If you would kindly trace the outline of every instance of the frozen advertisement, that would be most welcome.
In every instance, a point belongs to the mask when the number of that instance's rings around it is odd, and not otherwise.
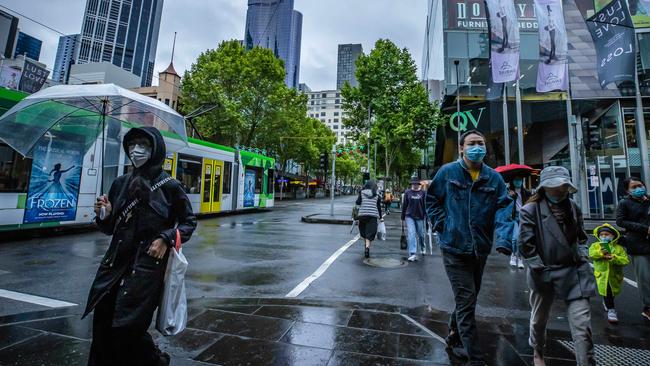
[[[519,51],[520,43],[519,26],[515,6],[513,0],[486,0],[487,12],[489,17],[490,41],[490,51],[492,78],[494,83],[500,83],[513,81],[517,79],[519,72]]]
[[[536,11],[539,27],[539,53],[540,57],[538,69],[537,83],[536,88],[537,92],[548,92],[556,90],[568,90],[568,51],[567,34],[564,20],[562,4],[560,0],[535,0]]]
[[[256,173],[254,170],[247,169],[245,172],[244,185],[244,202],[243,207],[254,207],[255,203],[255,195]]]
[[[21,71],[15,69],[7,66],[2,66],[0,69],[0,86],[5,88],[17,90],[20,84],[21,75]]]
[[[595,45],[597,56],[597,67],[600,85],[604,89],[609,83],[627,80],[635,80],[636,47],[635,32],[627,5],[624,0],[615,0],[599,11],[586,21]]]
[[[29,186],[23,223],[33,223],[75,221],[77,206],[83,159],[83,144],[75,141],[68,136],[59,135],[55,137],[48,134],[42,138],[34,148],[32,169]]]
[[[632,22],[636,28],[650,28],[650,0],[628,0],[627,2],[629,5],[629,10],[632,20]],[[597,12],[604,8],[613,1],[610,0],[594,0],[595,9]]]

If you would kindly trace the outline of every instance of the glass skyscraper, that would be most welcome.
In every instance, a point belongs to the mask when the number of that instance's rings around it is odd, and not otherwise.
[[[70,66],[77,52],[80,41],[80,34],[73,34],[73,35],[60,36],[59,40],[56,57],[53,69],[52,78],[55,81],[61,83],[66,83]]]
[[[277,57],[284,61],[286,74],[285,79],[286,86],[297,88],[299,83],[302,25],[302,14],[294,9],[294,0],[248,0],[248,7],[244,42],[247,49],[255,47],[264,47],[272,50]]]
[[[163,0],[88,0],[83,21],[80,46],[78,52],[77,63],[104,62],[110,62],[141,77],[141,86],[150,86],[152,82],[157,45],[163,4]]]
[[[354,87],[358,86],[358,82],[356,78],[356,59],[363,53],[362,44],[343,44],[338,46],[337,80],[337,89],[339,90],[342,88],[346,81],[350,83],[350,85]]]
[[[36,38],[26,34],[20,31],[18,34],[14,56],[23,55],[33,60],[38,61],[40,57],[40,54],[42,45],[42,41]]]

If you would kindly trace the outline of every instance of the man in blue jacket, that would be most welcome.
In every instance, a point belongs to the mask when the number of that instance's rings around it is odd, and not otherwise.
[[[444,165],[435,176],[427,192],[426,204],[427,212],[435,230],[439,233],[439,241],[445,267],[455,297],[455,309],[450,318],[447,344],[456,356],[469,358],[469,365],[485,365],[484,357],[480,348],[475,319],[475,309],[486,260],[492,249],[494,238],[498,252],[511,255],[511,245],[512,231],[514,227],[512,199],[509,197],[505,182],[499,174],[482,162],[486,154],[485,136],[474,129],[461,135],[459,146],[461,158],[457,161]]]

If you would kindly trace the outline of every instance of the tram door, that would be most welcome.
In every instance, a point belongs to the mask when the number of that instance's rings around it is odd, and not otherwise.
[[[222,185],[222,175],[224,162],[210,159],[204,159],[203,170],[202,190],[201,213],[218,212],[221,210]]]

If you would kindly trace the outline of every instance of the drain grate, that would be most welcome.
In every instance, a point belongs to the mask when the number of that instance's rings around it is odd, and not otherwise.
[[[364,262],[367,265],[375,267],[384,268],[399,268],[407,266],[407,262],[400,260],[392,258],[382,257],[370,257],[372,258],[365,259]]]
[[[594,345],[596,362],[600,366],[627,366],[650,365],[650,350],[646,350],[613,346],[605,345]],[[559,341],[561,344],[572,352],[575,351],[574,342],[570,341]]]

